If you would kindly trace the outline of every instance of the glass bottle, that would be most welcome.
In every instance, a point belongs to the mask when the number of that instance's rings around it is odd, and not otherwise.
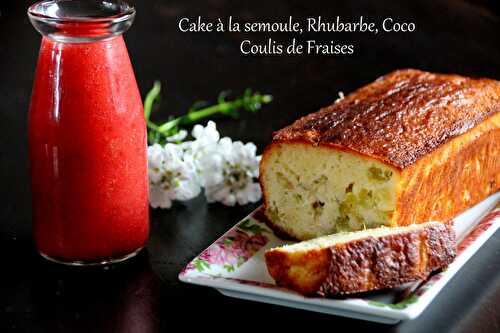
[[[41,34],[42,38],[29,111],[29,138],[32,186],[33,230],[36,247],[43,257],[56,262],[73,265],[95,265],[122,261],[135,255],[146,243],[149,230],[146,129],[141,98],[126,47],[122,35],[132,24],[135,14],[134,8],[121,1],[58,0],[37,2],[28,9],[28,15],[33,25]]]

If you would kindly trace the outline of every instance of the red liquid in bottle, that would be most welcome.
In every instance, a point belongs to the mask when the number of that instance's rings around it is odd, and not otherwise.
[[[43,255],[62,262],[101,262],[127,256],[144,246],[148,236],[149,223],[146,143],[146,130],[141,99],[126,48],[122,36],[116,36],[109,39],[91,42],[76,43],[56,42],[44,36],[42,40],[34,84],[29,117],[29,136],[32,177],[33,223],[36,246]]]

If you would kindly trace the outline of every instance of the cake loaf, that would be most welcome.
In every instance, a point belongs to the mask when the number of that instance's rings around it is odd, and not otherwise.
[[[448,265],[455,256],[455,235],[451,226],[437,222],[430,222],[411,226],[391,228],[386,227],[346,233],[340,233],[269,250],[264,253],[268,270],[278,285],[289,288],[305,295],[313,295],[328,296],[338,294],[345,294],[394,287],[406,282],[424,279],[433,271]]]
[[[351,231],[382,226],[402,226],[430,221],[445,221],[500,189],[500,82],[488,79],[475,79],[454,75],[437,74],[409,69],[396,71],[382,77],[318,112],[306,116],[274,134],[272,143],[265,149],[260,167],[260,179],[264,200],[265,214],[274,230],[293,239],[304,240],[343,231]]]

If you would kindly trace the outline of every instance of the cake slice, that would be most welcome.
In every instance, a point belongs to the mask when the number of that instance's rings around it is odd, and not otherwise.
[[[274,134],[272,143],[265,149],[260,166],[260,180],[264,200],[265,214],[274,230],[293,239],[305,240],[338,232],[360,230],[382,226],[402,226],[430,221],[445,221],[500,189],[500,82],[487,79],[474,79],[453,75],[436,74],[414,70],[399,70],[382,77],[318,112],[306,116]]]
[[[450,225],[437,222],[426,223],[394,228],[382,227],[361,231],[335,234],[268,250],[265,254],[267,268],[277,285],[291,289],[305,295],[315,295],[324,296],[354,293],[394,287],[403,283],[426,278],[430,273],[451,263],[455,255],[455,233]]]

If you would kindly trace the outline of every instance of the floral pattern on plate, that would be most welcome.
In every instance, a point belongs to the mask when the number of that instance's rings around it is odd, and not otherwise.
[[[249,217],[241,222],[213,244],[187,265],[181,274],[193,273],[204,274],[219,276],[224,272],[229,273],[233,272],[250,258],[264,246],[269,242],[268,236],[272,233],[266,225],[256,219]]]
[[[455,227],[458,223],[462,227],[456,230],[459,241],[455,261],[443,270],[432,274],[427,280],[410,283],[400,287],[372,293],[366,293],[329,299],[305,297],[294,292],[276,286],[268,275],[263,256],[264,250],[270,247],[278,246],[289,242],[278,237],[267,225],[262,213],[262,208],[259,208],[231,229],[186,266],[179,276],[181,281],[214,287],[226,294],[236,297],[284,305],[386,323],[394,323],[403,319],[412,319],[420,314],[444,286],[477,250],[500,226],[500,193],[497,193],[454,219]]]

